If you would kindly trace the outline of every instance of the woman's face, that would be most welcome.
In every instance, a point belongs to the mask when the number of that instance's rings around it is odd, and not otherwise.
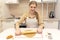
[[[36,4],[31,4],[29,7],[31,13],[34,13],[36,9],[37,5],[36,7]]]

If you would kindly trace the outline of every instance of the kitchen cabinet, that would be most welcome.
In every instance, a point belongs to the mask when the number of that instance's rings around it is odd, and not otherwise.
[[[0,19],[0,32],[2,32],[2,23],[1,25],[2,21]]]
[[[19,3],[18,0],[5,0],[5,3],[8,4],[18,4]]]
[[[54,28],[58,29],[58,21],[54,21],[50,20],[51,21],[44,21],[45,28]]]
[[[9,28],[14,28],[14,20],[12,19],[6,19],[8,20],[3,20],[2,22],[2,26],[3,30],[5,30]]]
[[[29,0],[32,1],[43,2],[44,3],[45,2],[49,3],[53,2],[57,2],[57,0]]]
[[[53,2],[57,2],[57,0],[43,0],[41,1],[49,3]]]
[[[37,2],[41,3],[41,0],[29,0],[32,1],[37,1]]]

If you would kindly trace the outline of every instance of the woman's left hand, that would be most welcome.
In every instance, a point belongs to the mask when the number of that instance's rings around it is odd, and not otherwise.
[[[39,34],[42,34],[43,29],[42,28],[38,28],[37,31]]]

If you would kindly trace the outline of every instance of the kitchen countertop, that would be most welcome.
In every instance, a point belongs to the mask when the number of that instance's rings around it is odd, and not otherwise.
[[[49,40],[48,37],[48,35],[46,34],[51,33],[52,37],[52,40],[60,40],[60,30],[56,29],[43,29],[43,33],[42,34],[37,34],[33,37],[32,38],[28,38],[23,35],[19,36],[15,36],[15,29],[14,28],[10,28],[0,33],[0,40],[6,40],[6,37],[9,35],[13,35],[14,36],[14,40],[19,40],[17,39],[24,40],[38,40],[36,39],[40,40],[40,39],[42,40],[43,39],[44,40]],[[35,29],[33,28],[21,28],[22,31],[29,29],[34,30],[36,31],[36,27]],[[43,36],[42,39],[41,38],[41,35]]]
[[[44,21],[59,21],[60,19],[52,18],[46,18],[48,19],[44,19]]]
[[[54,18],[46,18],[42,20],[56,20],[56,21],[60,20],[60,19]],[[0,20],[11,20],[16,19],[18,18],[0,18]]]

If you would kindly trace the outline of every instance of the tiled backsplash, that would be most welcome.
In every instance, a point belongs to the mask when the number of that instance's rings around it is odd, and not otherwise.
[[[29,7],[28,4],[30,3],[21,2],[21,3],[17,5],[17,4],[12,5],[8,5],[10,12],[12,15],[15,15],[15,17],[23,16],[21,15],[30,9],[27,8]],[[48,18],[47,11],[47,4],[45,2],[43,5],[44,5],[43,8],[43,16],[44,18]],[[43,4],[39,3],[38,2],[37,10],[41,15],[42,13],[42,5]],[[50,4],[49,5],[48,11],[49,9],[48,14],[49,14],[51,10],[55,9],[53,8],[53,4],[52,3]]]
[[[1,8],[0,11],[1,11],[0,15],[4,17],[10,17],[11,15],[14,15],[16,17],[22,16],[22,14],[29,10],[28,9],[29,7],[28,7],[29,1],[28,0],[25,0],[25,1],[21,0],[19,4],[4,4],[4,3],[3,4],[1,3],[0,4],[2,4],[2,5],[0,5],[0,7]],[[43,16],[44,16],[44,18],[47,18],[48,15],[47,15],[47,4],[45,3],[43,5],[45,5],[43,6]],[[37,10],[41,14],[42,14],[42,3],[38,3]],[[49,4],[49,9],[48,10],[49,10],[49,13],[52,9],[55,9],[53,8],[53,4],[52,3]],[[2,8],[1,7],[2,7]]]
[[[21,16],[22,14],[29,10],[28,7],[28,3],[21,3],[18,5],[14,4],[16,5],[8,5],[9,9],[11,14],[16,16],[17,17]],[[42,11],[41,4],[39,4],[37,8],[37,11],[41,13],[42,13]]]

